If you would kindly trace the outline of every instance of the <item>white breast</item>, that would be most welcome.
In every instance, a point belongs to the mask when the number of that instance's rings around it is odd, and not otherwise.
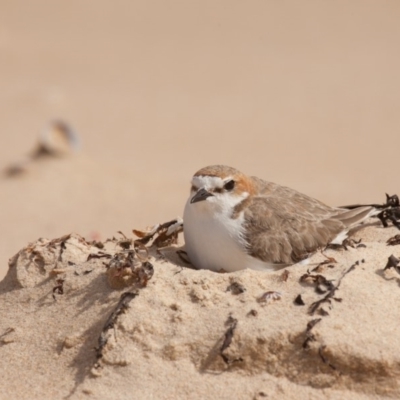
[[[245,248],[245,243],[241,234],[242,232],[243,214],[235,219],[231,219],[229,211],[215,213],[209,206],[206,201],[191,204],[189,199],[185,206],[184,215],[184,234],[186,250],[191,261],[196,268],[217,271],[223,270],[230,272],[248,268],[264,270],[273,268],[273,266],[258,260],[248,255]]]

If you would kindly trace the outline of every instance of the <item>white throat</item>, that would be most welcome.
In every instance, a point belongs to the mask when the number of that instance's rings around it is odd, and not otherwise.
[[[190,202],[194,194],[193,192],[186,203],[184,214],[184,234],[186,250],[193,265],[199,269],[209,269],[215,271],[225,270],[232,271],[240,270],[246,268],[260,269],[264,270],[269,268],[266,264],[248,255],[246,248],[246,243],[244,237],[244,215],[242,211],[233,219],[234,208],[250,195],[245,192],[241,195],[234,195],[229,193],[219,194],[209,197],[205,200],[194,203]]]
[[[225,265],[230,264],[234,257],[245,255],[245,243],[241,237],[242,217],[235,219],[231,219],[232,207],[222,207],[218,204],[212,204],[208,199],[197,203],[190,203],[190,198],[186,204],[184,212],[184,235],[187,253],[194,266],[200,269],[210,269],[216,271],[223,269]]]

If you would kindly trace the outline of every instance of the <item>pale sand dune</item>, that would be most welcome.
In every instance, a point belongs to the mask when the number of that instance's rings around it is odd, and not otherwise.
[[[78,235],[52,241],[43,239],[26,247],[12,259],[7,276],[0,284],[1,297],[0,308],[0,373],[2,377],[1,398],[42,399],[68,398],[119,399],[123,398],[158,399],[221,399],[306,398],[353,399],[398,398],[400,394],[399,382],[400,340],[396,334],[399,317],[399,274],[393,269],[383,271],[390,254],[400,255],[398,247],[386,246],[386,240],[399,232],[395,229],[374,226],[359,232],[357,237],[368,237],[364,247],[325,251],[338,262],[321,266],[318,271],[339,288],[312,313],[312,304],[328,295],[327,286],[320,286],[326,292],[318,294],[312,284],[299,281],[301,276],[325,258],[320,254],[313,257],[310,265],[289,267],[287,276],[281,271],[264,273],[248,270],[230,274],[220,274],[205,270],[199,271],[183,266],[173,247],[151,252],[150,260],[154,267],[154,275],[148,282],[147,287],[128,286],[123,290],[115,290],[109,285],[121,276],[106,274],[109,258],[88,258],[89,254],[103,252],[112,254],[122,249],[113,242],[101,250],[88,244]],[[137,293],[115,319],[110,319],[123,292]],[[280,300],[259,301],[269,291],[280,292]],[[95,353],[101,336],[103,346],[99,360]],[[297,305],[293,302],[299,294],[306,305]],[[58,292],[59,279],[63,279],[63,293]]]

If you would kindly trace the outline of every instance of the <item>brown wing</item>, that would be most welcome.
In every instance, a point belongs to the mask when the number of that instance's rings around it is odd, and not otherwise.
[[[338,235],[341,231],[346,230],[346,224],[337,218],[339,210],[330,207],[318,201],[291,189],[274,184],[265,182],[257,178],[253,178],[258,190],[261,195],[253,198],[248,204],[245,212],[246,240],[248,244],[248,252],[253,256],[266,262],[289,264],[299,262],[318,249],[324,247]]]

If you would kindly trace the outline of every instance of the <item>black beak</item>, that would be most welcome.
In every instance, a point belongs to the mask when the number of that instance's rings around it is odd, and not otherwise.
[[[190,202],[191,203],[195,203],[197,202],[206,200],[209,197],[214,195],[203,188],[202,188],[193,196]]]

